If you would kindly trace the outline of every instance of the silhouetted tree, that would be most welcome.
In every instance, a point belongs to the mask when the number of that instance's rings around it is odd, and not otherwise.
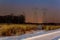
[[[24,15],[20,15],[18,18],[18,23],[25,23],[25,16]]]
[[[25,23],[25,16],[24,15],[16,16],[10,15],[6,15],[4,16],[0,16],[0,23]]]

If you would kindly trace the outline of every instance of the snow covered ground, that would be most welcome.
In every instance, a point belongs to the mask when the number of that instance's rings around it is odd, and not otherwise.
[[[60,31],[54,31],[56,32],[52,32],[45,34],[36,36],[24,39],[27,40],[53,40],[57,39],[58,40],[58,37],[60,37]],[[56,37],[56,38],[55,39],[55,37]]]
[[[39,31],[35,31],[34,33],[21,35],[22,36],[17,36],[5,37],[1,37],[0,40],[23,40],[23,39],[27,40],[25,39],[33,37],[46,34],[54,32],[60,31],[60,29],[57,29],[57,30],[45,31],[43,30]],[[59,34],[59,36],[60,36],[60,35]],[[57,37],[58,37],[58,36],[57,35]],[[54,38],[53,37],[53,39],[54,39]],[[39,38],[39,40],[40,40],[40,39]]]

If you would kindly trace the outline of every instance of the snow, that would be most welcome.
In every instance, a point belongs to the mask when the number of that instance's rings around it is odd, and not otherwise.
[[[47,33],[43,30],[40,31],[39,31],[29,34],[25,34],[20,36],[16,36],[6,37],[1,37],[0,40],[20,40],[31,37],[44,34]]]
[[[57,37],[51,40],[60,40],[60,36]]]
[[[21,35],[22,36],[17,36],[5,37],[1,37],[0,40],[24,40],[26,38],[32,37],[45,34],[50,33],[55,31],[59,31],[60,29],[56,30],[54,30],[48,31],[40,30],[42,31],[35,31],[34,33]]]

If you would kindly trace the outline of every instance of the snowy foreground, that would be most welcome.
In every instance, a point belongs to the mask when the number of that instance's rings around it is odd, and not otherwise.
[[[43,30],[39,31],[29,34],[27,34],[19,36],[15,36],[9,37],[1,37],[0,40],[58,40],[56,39],[60,37],[60,29],[56,30],[46,31]]]
[[[53,32],[45,34],[32,37],[24,39],[27,40],[60,40],[60,31],[56,31],[54,32]]]

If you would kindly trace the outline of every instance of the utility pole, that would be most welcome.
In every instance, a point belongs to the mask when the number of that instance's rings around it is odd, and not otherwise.
[[[39,14],[37,12],[38,8],[35,8],[33,9],[34,13],[33,15],[35,16],[33,18],[35,23],[38,23],[38,18],[37,14]]]
[[[47,12],[46,14],[47,10],[48,9],[44,8],[42,9],[43,13],[43,23],[47,23],[47,16],[46,18],[47,14],[46,16]]]
[[[25,12],[23,10],[22,15],[26,16]]]
[[[53,23],[57,23],[57,10],[54,14],[54,17],[55,19],[54,18],[55,22]]]
[[[26,15],[25,11],[22,11],[22,14],[25,18],[25,23],[26,21]]]

